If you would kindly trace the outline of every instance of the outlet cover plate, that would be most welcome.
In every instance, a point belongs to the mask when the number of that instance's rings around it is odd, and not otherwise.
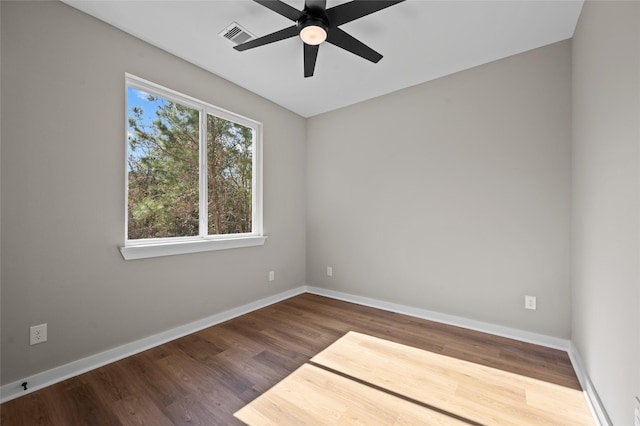
[[[30,327],[30,345],[33,345],[46,342],[47,340],[47,323]]]
[[[526,309],[535,310],[537,309],[537,301],[535,296],[525,296],[525,307]]]

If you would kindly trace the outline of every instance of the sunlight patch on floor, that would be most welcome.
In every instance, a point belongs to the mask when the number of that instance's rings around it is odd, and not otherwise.
[[[594,421],[582,391],[459,359],[434,353],[355,332],[349,332],[271,389],[237,412],[235,416],[249,425],[326,424],[377,424],[394,425],[417,424],[470,424],[474,425],[515,424],[594,425]]]

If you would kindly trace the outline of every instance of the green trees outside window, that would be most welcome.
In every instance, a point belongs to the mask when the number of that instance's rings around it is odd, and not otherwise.
[[[252,206],[254,129],[208,113],[205,108],[195,108],[128,85],[127,90],[128,107],[128,147],[127,170],[128,175],[127,226],[128,240],[250,233],[252,229]],[[207,136],[201,138],[200,132]]]

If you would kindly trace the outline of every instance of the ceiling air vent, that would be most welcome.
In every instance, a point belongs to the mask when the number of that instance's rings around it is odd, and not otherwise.
[[[233,22],[219,33],[220,36],[230,41],[235,45],[243,43],[255,37],[252,34],[235,22]]]

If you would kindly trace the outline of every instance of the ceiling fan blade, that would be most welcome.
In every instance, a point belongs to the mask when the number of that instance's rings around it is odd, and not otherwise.
[[[330,8],[326,10],[327,17],[330,23],[331,27],[338,26],[352,21],[383,9],[405,1],[406,0],[385,1],[381,0],[365,1],[367,0],[359,1],[356,0],[336,6]]]
[[[318,52],[319,48],[319,45],[308,45],[305,43],[303,43],[304,49],[304,78],[313,76]]]
[[[260,4],[281,15],[293,21],[297,21],[303,13],[296,9],[281,1],[277,0],[254,0],[255,2]]]
[[[305,9],[309,10],[310,9],[316,8],[320,8],[324,10],[326,9],[326,0],[305,0]]]
[[[358,40],[353,37],[339,28],[331,28],[328,32],[328,36],[326,41],[352,53],[370,61],[376,63],[381,60],[383,56]]]
[[[293,37],[299,35],[299,29],[295,25],[284,29],[246,42],[235,46],[233,48],[239,51],[243,51],[278,41]]]

